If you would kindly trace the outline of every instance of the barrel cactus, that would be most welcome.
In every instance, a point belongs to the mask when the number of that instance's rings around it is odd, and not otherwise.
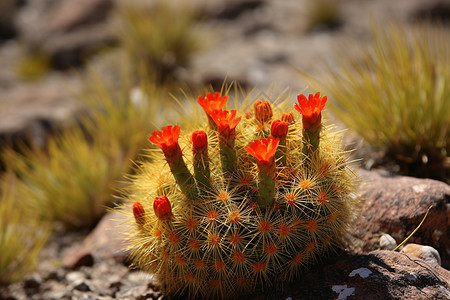
[[[356,177],[347,164],[347,153],[341,149],[342,134],[322,125],[322,114],[327,98],[319,93],[310,96],[299,95],[294,111],[282,112],[290,99],[286,95],[277,105],[259,100],[254,103],[252,111],[245,107],[238,110],[224,110],[228,97],[217,92],[199,96],[197,101],[206,113],[202,126],[184,131],[178,126],[167,126],[151,134],[150,141],[160,147],[151,152],[152,159],[141,163],[139,172],[131,177],[129,197],[120,210],[129,215],[128,247],[133,265],[156,275],[166,293],[194,298],[232,298],[250,293],[279,287],[297,277],[308,267],[316,263],[329,252],[343,247],[350,223],[355,215],[359,200],[354,195]]]

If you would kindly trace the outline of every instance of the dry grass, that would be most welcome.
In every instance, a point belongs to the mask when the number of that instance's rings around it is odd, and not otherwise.
[[[4,284],[8,284],[19,279],[24,275],[33,270],[37,262],[38,255],[47,240],[49,232],[49,228],[48,224],[44,223],[38,215],[34,214],[28,214],[26,198],[18,196],[13,174],[8,174],[0,178],[0,276],[0,286]]]
[[[144,67],[147,72],[156,74],[162,82],[172,81],[176,76],[176,72],[179,67],[184,67],[188,65],[191,54],[200,49],[201,43],[201,37],[198,30],[195,26],[196,15],[195,11],[184,3],[177,6],[161,1],[156,1],[152,3],[123,3],[119,6],[118,13],[119,24],[118,34],[121,45],[133,61],[133,65],[137,68]]]
[[[17,187],[17,194],[27,202],[27,207],[45,219],[62,225],[67,229],[93,226],[104,212],[105,206],[112,201],[113,180],[119,178],[122,167],[117,144],[112,142],[108,144],[87,141],[80,129],[72,129],[50,140],[46,149],[38,148],[22,148],[20,153],[10,150],[4,152],[5,160],[21,180]]]
[[[134,84],[129,73],[124,70],[119,85],[114,87],[106,84],[100,76],[93,73],[88,76],[86,91],[84,99],[87,105],[86,114],[77,117],[77,121],[68,129],[50,139],[45,148],[22,146],[19,152],[9,149],[3,151],[3,159],[17,175],[20,180],[17,191],[27,202],[27,206],[44,218],[62,226],[65,230],[93,226],[103,215],[107,206],[113,203],[113,195],[120,186],[123,174],[132,172],[132,162],[149,143],[145,137],[150,134],[154,127],[153,122],[157,116],[163,120],[164,108],[170,98],[165,89],[156,87],[148,77],[142,76],[140,83]]]
[[[407,27],[391,25],[385,28],[373,25],[373,44],[365,50],[362,60],[350,59],[337,70],[329,68],[323,79],[313,81],[313,85],[322,86],[333,100],[330,104],[332,111],[350,128],[364,138],[366,142],[378,149],[384,149],[387,156],[396,160],[404,173],[421,176],[441,178],[445,177],[445,162],[448,158],[450,144],[448,136],[450,127],[450,39],[448,31],[440,26],[433,26],[428,24],[415,27]]]

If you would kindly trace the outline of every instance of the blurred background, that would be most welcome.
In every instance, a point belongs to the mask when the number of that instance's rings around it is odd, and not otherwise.
[[[155,128],[180,119],[180,102],[208,90],[220,90],[224,83],[235,83],[245,90],[255,88],[259,91],[291,89],[293,103],[297,94],[321,91],[331,99],[328,117],[349,130],[346,147],[359,147],[354,155],[365,169],[382,168],[391,173],[432,178],[448,182],[449,156],[450,39],[449,34],[450,0],[209,0],[124,1],[104,0],[1,0],[0,5],[0,223],[1,251],[24,257],[25,263],[17,265],[12,254],[7,262],[0,259],[0,283],[16,280],[31,267],[50,233],[92,229],[108,207],[112,206],[123,185],[123,174],[133,172],[132,163],[149,144],[147,138]],[[36,232],[30,240],[29,227]],[[28,253],[30,261],[26,261],[23,253]]]

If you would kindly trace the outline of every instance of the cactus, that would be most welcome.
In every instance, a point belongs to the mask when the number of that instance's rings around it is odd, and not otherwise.
[[[152,133],[150,140],[161,148],[166,160],[161,158],[161,151],[152,152],[153,159],[141,163],[141,172],[133,176],[129,196],[121,211],[129,216],[129,250],[134,266],[153,273],[159,278],[163,289],[170,294],[201,298],[229,298],[279,287],[297,277],[303,271],[333,250],[344,247],[349,225],[355,215],[358,201],[353,192],[357,179],[346,163],[347,153],[340,149],[342,133],[330,132],[330,127],[322,126],[321,112],[327,99],[319,94],[299,97],[295,109],[302,113],[302,122],[296,121],[294,113],[278,111],[283,103],[273,107],[266,101],[257,101],[254,106],[254,114],[241,112],[223,110],[227,97],[209,93],[205,97],[199,96],[198,102],[207,114],[202,128],[192,128],[193,133],[180,135],[180,126],[168,126]],[[286,97],[284,105],[290,100]]]

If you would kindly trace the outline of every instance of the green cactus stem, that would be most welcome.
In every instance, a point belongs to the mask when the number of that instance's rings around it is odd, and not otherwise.
[[[199,185],[199,189],[206,188],[210,191],[212,188],[210,181],[210,172],[208,152],[208,148],[207,137],[206,132],[200,130],[192,132],[193,155],[193,159],[194,177]]]
[[[220,150],[220,157],[221,161],[222,169],[224,173],[231,173],[235,172],[236,168],[236,162],[237,158],[235,148],[235,142],[233,141],[226,140],[225,138],[221,137],[220,138],[219,144]]]
[[[181,149],[178,143],[180,128],[179,126],[166,126],[160,131],[154,131],[149,139],[152,142],[160,147],[163,152],[172,173],[180,189],[185,196],[192,200],[197,197],[197,191],[194,179],[187,167],[183,159]]]
[[[180,189],[185,196],[193,201],[197,195],[197,190],[194,179],[192,175],[188,169],[182,157],[179,157],[175,157],[171,162],[167,161],[171,171],[174,176],[177,183]]]
[[[279,144],[277,149],[275,153],[275,156],[277,163],[278,166],[286,166],[286,139],[288,131],[288,126],[290,125],[286,122],[278,120],[276,120],[272,122],[271,129],[271,135],[276,138],[279,138]]]
[[[270,137],[265,139],[255,140],[246,147],[247,152],[248,152],[257,159],[258,171],[259,171],[258,192],[258,201],[259,206],[265,208],[273,205],[275,193],[275,174],[276,168],[274,156],[278,146],[280,139],[276,138]]]
[[[314,124],[310,124],[312,125],[306,129],[304,125],[302,132],[303,136],[303,144],[302,151],[305,155],[309,156],[317,150],[319,146],[320,141],[321,121],[320,115],[319,117]],[[310,123],[309,120],[304,117],[302,117],[303,121],[303,124],[308,123]]]
[[[303,147],[302,151],[305,155],[310,157],[314,152],[318,149],[320,141],[321,121],[321,112],[326,104],[327,98],[326,96],[320,97],[320,91],[314,95],[310,94],[308,99],[303,95],[298,95],[297,99],[299,103],[295,105],[295,109],[302,114],[303,131]]]
[[[235,144],[236,134],[235,129],[242,117],[235,119],[236,115],[236,110],[232,110],[230,111],[217,111],[212,113],[211,116],[214,120],[218,128],[220,153],[220,157],[223,173],[233,173],[236,171],[237,161],[237,157],[235,148]]]
[[[258,202],[259,206],[264,208],[272,206],[274,201],[275,191],[275,183],[274,179],[275,171],[275,163],[271,166],[265,166],[259,168],[258,196]]]

